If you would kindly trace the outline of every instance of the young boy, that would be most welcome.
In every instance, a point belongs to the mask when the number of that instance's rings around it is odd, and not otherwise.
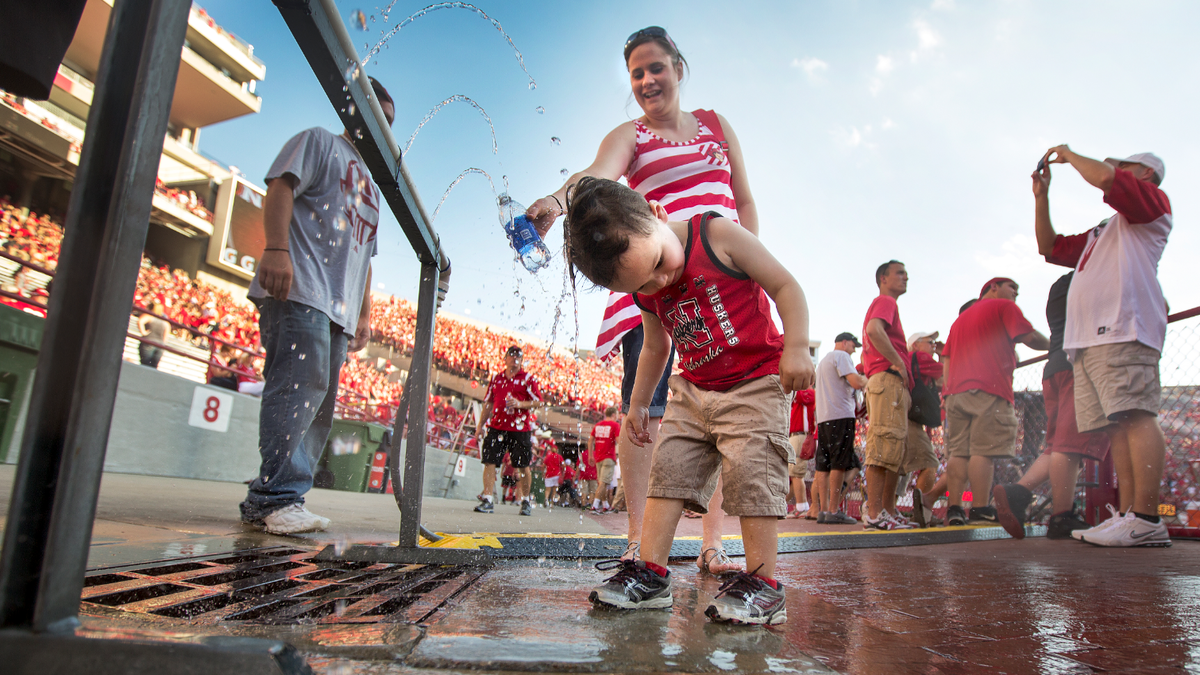
[[[730,579],[705,614],[715,621],[776,625],[786,621],[783,588],[773,579],[777,545],[777,520],[787,513],[790,393],[813,386],[814,370],[808,351],[807,305],[800,285],[754,236],[731,220],[710,212],[687,221],[669,222],[664,208],[614,181],[585,177],[575,185],[569,205],[564,247],[567,263],[595,284],[632,295],[641,309],[645,336],[624,431],[638,447],[650,442],[648,405],[674,340],[683,374],[670,378],[672,393],[653,452],[639,561],[606,561],[600,569],[621,569],[588,596],[594,604],[623,608],[663,608],[672,606],[670,574],[666,567],[676,527],[684,507],[704,514],[721,471],[726,512],[740,517],[748,570]],[[768,296],[775,301],[786,332],[781,336],[771,317]]]

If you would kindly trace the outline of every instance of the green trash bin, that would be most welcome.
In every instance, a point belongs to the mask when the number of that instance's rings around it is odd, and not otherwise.
[[[0,459],[7,463],[16,463],[18,451],[13,440],[20,438],[17,427],[31,386],[31,382],[37,361],[45,320],[0,303]]]
[[[384,437],[386,430],[382,425],[354,420],[334,419],[321,463],[333,473],[332,489],[355,492],[366,492],[372,460]]]

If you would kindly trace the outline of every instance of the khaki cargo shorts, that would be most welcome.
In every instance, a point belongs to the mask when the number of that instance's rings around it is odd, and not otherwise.
[[[597,466],[598,482],[605,490],[612,484],[613,480],[616,463],[614,459],[603,459]]]
[[[798,478],[803,481],[807,475],[807,470],[808,460],[804,460],[800,459],[802,447],[807,437],[805,433],[797,433],[789,436],[789,442],[793,450],[793,462],[789,465],[788,476],[794,478]]]
[[[945,400],[946,418],[946,447],[949,456],[964,458],[976,456],[1001,457],[1015,457],[1018,422],[1012,404],[1005,399],[977,389],[973,389],[947,396]]]
[[[1074,365],[1075,379],[1075,411],[1078,430],[1084,432],[1099,430],[1116,421],[1119,413],[1136,410],[1158,413],[1161,399],[1161,389],[1159,368],[1160,352],[1139,342],[1126,342],[1083,348],[1076,353]]]
[[[777,375],[770,375],[743,382],[724,392],[705,390],[674,374],[668,382],[673,395],[667,405],[651,460],[648,497],[684,500],[684,508],[705,514],[719,477],[723,480],[723,510],[730,515],[756,517],[783,517],[787,514],[786,498],[789,491],[788,464],[795,459],[788,437],[791,396],[785,395]]]
[[[926,469],[937,469],[939,461],[931,440],[924,426],[909,419],[908,424],[908,430],[906,442],[905,454],[901,469],[901,473],[905,474]]]
[[[869,423],[865,441],[864,466],[879,466],[894,472],[899,472],[903,463],[908,432],[908,413],[911,403],[910,393],[900,376],[889,372],[873,374],[868,380],[865,396]]]

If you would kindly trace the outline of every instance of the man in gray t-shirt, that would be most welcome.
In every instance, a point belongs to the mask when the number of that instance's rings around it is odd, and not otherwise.
[[[850,356],[862,345],[853,334],[844,331],[835,338],[834,349],[823,358],[816,369],[816,399],[817,447],[815,458],[816,475],[813,489],[819,492],[822,511],[818,516],[818,524],[852,524],[858,522],[838,508],[844,496],[842,488],[846,473],[860,465],[854,452],[855,414],[855,390],[861,390],[866,384],[866,378],[857,371]]]
[[[263,207],[266,247],[248,295],[259,308],[261,341],[265,350],[264,386],[260,417],[261,469],[240,506],[242,521],[278,535],[324,530],[330,521],[305,509],[303,495],[312,488],[313,472],[330,432],[341,367],[347,353],[361,350],[370,338],[370,259],[376,252],[381,195],[346,131],[338,136],[318,127],[297,134],[285,144],[266,176],[268,188]],[[371,77],[371,85],[390,126],[394,116],[394,103],[384,88]]]

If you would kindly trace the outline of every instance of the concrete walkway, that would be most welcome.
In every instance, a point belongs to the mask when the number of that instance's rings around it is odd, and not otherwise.
[[[781,554],[777,577],[787,586],[788,623],[772,629],[719,626],[704,619],[703,611],[721,583],[687,563],[672,565],[675,602],[672,611],[616,612],[593,609],[586,592],[605,577],[584,560],[502,561],[414,625],[323,621],[281,625],[177,619],[86,603],[82,607],[85,637],[140,636],[172,640],[205,632],[278,637],[298,646],[317,672],[719,672],[976,673],[1200,673],[1200,544],[1181,540],[1169,549],[1100,549],[1076,542],[1033,538],[952,544]],[[105,474],[94,532],[89,569],[120,572],[126,564],[187,559],[210,561],[219,554],[283,545],[296,550],[296,560],[328,543],[394,541],[399,518],[392,496],[312,491],[308,506],[335,521],[331,532],[296,538],[273,537],[240,525],[236,507],[246,488],[239,484]],[[531,518],[517,517],[515,507],[501,506],[493,516],[473,514],[470,502],[426,499],[424,521],[429,528],[446,533],[545,532],[602,535],[623,532],[624,515],[597,518],[569,510],[536,510]],[[0,509],[7,509],[13,466],[0,466]],[[784,521],[780,530],[803,530],[815,527],[802,521]],[[679,535],[698,534],[698,521],[683,521]]]

